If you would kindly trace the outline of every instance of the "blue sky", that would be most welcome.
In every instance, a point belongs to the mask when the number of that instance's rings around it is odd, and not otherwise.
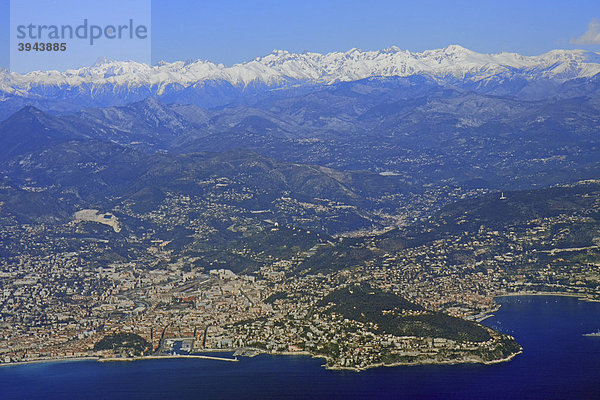
[[[269,53],[274,49],[284,49],[296,52],[308,50],[317,52],[344,51],[354,47],[369,51],[394,45],[414,52],[457,44],[479,52],[513,51],[528,55],[540,54],[555,48],[581,48],[600,51],[600,31],[596,40],[595,32],[600,29],[600,23],[593,21],[600,18],[600,0],[561,1],[542,0],[469,0],[425,0],[411,1],[373,0],[367,1],[345,0],[306,0],[300,1],[278,0],[210,0],[152,0],[152,62],[197,59],[206,59],[228,65],[249,60]],[[9,0],[0,0],[0,67],[7,68],[9,64]],[[575,41],[589,30],[586,37]]]
[[[11,35],[10,70],[18,72],[28,72],[32,70],[65,69],[93,64],[100,58],[123,60],[131,59],[151,64],[151,38],[148,33],[151,26],[151,0],[126,1],[122,0],[14,0],[10,5],[10,29]],[[37,43],[65,43],[65,51],[46,51],[44,45],[44,51],[20,51],[18,43]],[[65,37],[60,40],[50,37],[49,25],[59,27],[55,35],[62,38],[62,27],[66,25]],[[141,39],[134,35],[130,37],[129,31],[133,31],[142,24]],[[110,33],[111,39],[106,38],[103,33],[105,27],[111,27]],[[31,24],[39,26],[41,30],[33,28],[29,29]],[[119,40],[118,26],[122,27]],[[102,6],[92,6],[94,2]]]

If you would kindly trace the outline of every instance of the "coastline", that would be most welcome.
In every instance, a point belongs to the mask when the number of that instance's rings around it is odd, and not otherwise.
[[[235,352],[241,350],[250,350],[254,351],[258,354],[264,354],[278,356],[308,356],[325,360],[325,364],[321,366],[329,370],[348,370],[358,372],[373,368],[382,367],[431,365],[483,364],[490,365],[509,361],[522,352],[522,350],[503,359],[489,361],[485,361],[474,359],[466,359],[439,361],[433,360],[424,360],[417,362],[402,362],[389,364],[381,363],[374,364],[361,367],[342,367],[336,366],[332,367],[328,365],[331,358],[325,355],[314,354],[307,351],[300,351],[294,352],[288,351],[274,352],[270,352],[259,349],[252,348],[250,349],[217,349],[211,349],[207,352]],[[33,364],[71,362],[92,361],[104,363],[107,362],[131,362],[147,360],[172,359],[202,359],[231,362],[239,362],[238,356],[231,358],[191,354],[193,355],[155,355],[131,357],[99,357],[95,356],[85,357],[68,357],[22,361],[7,363],[0,363],[0,367],[15,366]]]
[[[510,361],[518,355],[523,353],[523,350],[520,351],[502,359],[487,361],[478,360],[473,358],[456,360],[439,361],[433,360],[423,360],[419,362],[412,363],[406,362],[400,362],[388,364],[384,363],[380,363],[369,365],[362,367],[331,367],[324,365],[326,369],[333,370],[348,370],[357,372],[361,372],[371,368],[386,367],[411,366],[434,365],[452,365],[473,364],[492,365]]]
[[[508,297],[531,296],[552,296],[567,297],[576,298],[581,301],[588,302],[600,302],[600,299],[591,298],[586,295],[579,294],[575,293],[555,292],[502,292],[497,294],[491,295],[494,299],[502,297]],[[479,323],[489,318],[494,316],[494,312],[498,311],[501,307],[500,303],[496,308],[490,311],[490,312],[479,317],[474,320],[475,322]]]
[[[361,372],[369,369],[381,367],[413,366],[430,365],[449,365],[472,364],[492,365],[510,361],[518,355],[523,354],[523,348],[521,350],[506,357],[501,359],[485,361],[473,358],[468,358],[453,360],[438,361],[433,359],[426,360],[422,360],[418,362],[400,362],[388,364],[384,363],[371,364],[363,367],[353,367],[329,366],[328,363],[332,358],[325,355],[314,354],[306,351],[291,352],[287,351],[279,352],[273,352],[259,351],[260,354],[265,354],[279,356],[309,356],[312,358],[322,359],[327,362],[321,366],[328,370],[345,370],[357,372]]]
[[[561,376],[566,373],[576,383],[583,372],[587,381],[593,384],[583,397],[594,398],[588,394],[597,392],[597,360],[594,355],[600,343],[592,338],[580,338],[581,334],[596,330],[588,318],[600,315],[598,303],[583,303],[563,297],[559,298],[528,297],[521,300],[498,299],[503,303],[503,311],[496,314],[501,325],[516,331],[515,337],[523,340],[523,353],[508,362],[495,365],[476,364],[446,365],[398,366],[394,368],[376,368],[380,366],[394,367],[396,361],[413,362],[412,358],[386,358],[369,362],[368,358],[357,356],[368,364],[375,364],[385,361],[386,365],[367,365],[371,368],[365,371],[329,370],[321,367],[326,362],[290,353],[293,357],[277,357],[278,354],[262,355],[253,360],[240,358],[238,363],[215,363],[211,361],[193,360],[149,361],[145,363],[90,363],[57,364],[0,369],[1,378],[9,389],[21,380],[37,384],[31,388],[18,386],[19,396],[13,398],[28,398],[25,392],[45,390],[49,393],[64,393],[65,388],[82,393],[97,391],[101,398],[109,398],[117,392],[140,393],[139,377],[151,377],[150,386],[164,388],[163,393],[175,393],[177,398],[194,398],[194,393],[201,393],[206,397],[219,397],[223,392],[222,378],[227,377],[227,397],[261,397],[270,386],[265,377],[276,380],[278,397],[301,391],[309,397],[339,397],[350,398],[353,392],[360,398],[364,393],[380,394],[382,385],[393,390],[393,394],[415,399],[424,393],[429,397],[436,398],[448,393],[458,393],[465,398],[519,398],[520,388],[527,388],[534,398],[542,383],[549,382],[553,385],[542,397],[552,397],[556,387],[562,385]],[[486,358],[493,356],[495,360],[507,357],[519,349],[510,347],[511,351],[482,354]],[[550,330],[539,336],[540,326],[546,327],[555,320],[561,320],[557,330]],[[451,359],[466,362],[468,358],[476,358],[479,354],[461,356],[447,354]],[[574,384],[561,391],[561,398],[571,398],[563,394],[578,390]],[[308,393],[314,385],[306,386],[312,382],[326,385],[326,390],[317,389]],[[581,357],[585,372],[572,367],[580,362]],[[461,392],[465,382],[472,386],[473,390]],[[589,321],[581,330],[578,321]],[[230,357],[230,353],[206,355]],[[528,376],[539,377],[533,383]],[[339,362],[337,353],[333,357]]]
[[[491,365],[510,361],[518,355],[523,353],[523,350],[502,359],[488,361],[484,361],[475,359],[463,359],[439,361],[433,360],[422,360],[418,362],[401,362],[389,364],[381,363],[374,364],[361,367],[343,367],[337,366],[331,367],[327,365],[331,358],[325,355],[314,354],[307,351],[280,351],[274,352],[256,348],[234,348],[230,349],[202,349],[202,352],[209,353],[213,352],[232,353],[242,350],[249,350],[256,353],[255,355],[262,354],[290,356],[309,356],[312,358],[321,358],[327,362],[321,366],[331,370],[348,370],[358,372],[373,368],[382,367],[408,366],[429,365],[445,365],[474,364]],[[157,359],[176,359],[180,358],[197,359],[206,359],[218,361],[239,362],[237,356],[230,358],[202,355],[192,355],[155,355],[131,357],[100,357],[96,356],[82,357],[66,357],[37,359],[5,363],[0,363],[0,367],[14,366],[32,364],[87,361],[106,362],[126,362]],[[555,296],[576,298],[581,301],[592,302],[600,302],[600,300],[590,298],[584,295],[575,293],[555,292],[507,292],[495,294],[493,298],[506,297],[531,296]],[[498,307],[489,314],[477,319],[477,323],[493,316]],[[251,357],[241,354],[242,357]]]
[[[92,356],[87,357],[72,357],[50,358],[45,358],[23,361],[12,362],[6,363],[0,363],[0,368],[5,367],[23,365],[33,364],[52,363],[72,362],[89,361],[98,361],[100,357]]]
[[[369,369],[383,367],[415,366],[430,365],[450,365],[473,364],[492,365],[509,361],[518,355],[523,353],[522,349],[520,352],[515,353],[508,357],[501,359],[489,361],[485,361],[474,359],[464,359],[452,361],[450,360],[445,361],[427,360],[423,360],[419,362],[412,363],[408,362],[400,362],[388,364],[384,363],[371,364],[363,367],[345,367],[337,366],[331,367],[326,364],[322,365],[326,369],[333,370],[361,372]],[[324,356],[313,356],[313,358],[323,358],[327,360],[329,359]]]
[[[100,357],[96,356],[82,357],[43,358],[39,359],[6,363],[0,363],[0,367],[4,367],[13,366],[33,364],[71,362],[91,361],[100,362],[129,362],[145,360],[162,359],[179,359],[183,358],[194,359],[206,359],[219,361],[238,362],[238,358],[230,358],[202,355],[151,355],[147,356],[127,357]],[[225,352],[229,352],[227,349]]]
[[[116,357],[98,358],[97,361],[100,362],[130,362],[143,360],[164,359],[205,359],[221,361],[236,362],[240,361],[236,358],[238,357],[233,358],[217,357],[213,356],[197,355],[190,354],[192,355],[157,355],[130,357]]]
[[[501,294],[497,294],[493,296],[494,298],[501,297],[506,297],[529,296],[552,296],[569,297],[576,298],[581,301],[592,302],[600,302],[600,299],[591,298],[587,295],[583,294],[563,292],[504,292]]]

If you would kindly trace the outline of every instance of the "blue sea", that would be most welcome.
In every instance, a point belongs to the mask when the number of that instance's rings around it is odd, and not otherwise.
[[[305,398],[310,399],[359,399],[378,398],[413,399],[600,399],[600,337],[585,337],[581,334],[600,330],[600,303],[583,302],[573,298],[550,296],[521,296],[499,298],[502,308],[484,323],[515,336],[525,351],[510,362],[490,366],[476,365],[417,366],[372,369],[364,372],[330,371],[321,367],[323,360],[302,356],[274,356],[262,355],[252,358],[242,358],[236,363],[210,360],[176,359],[102,363],[91,361],[65,362],[8,366],[0,368],[0,399],[229,399]]]

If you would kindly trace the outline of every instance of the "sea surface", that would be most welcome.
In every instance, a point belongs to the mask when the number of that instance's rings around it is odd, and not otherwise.
[[[0,367],[0,399],[198,399],[266,399],[270,398],[351,399],[379,398],[418,399],[600,399],[600,337],[585,337],[581,335],[600,330],[600,303],[583,302],[573,298],[552,296],[499,297],[502,308],[484,323],[514,336],[524,348],[524,352],[508,363],[487,366],[476,365],[410,366],[371,369],[363,372],[332,371],[322,368],[323,360],[302,356],[276,356],[262,355],[252,358],[241,358],[238,363],[197,359],[177,359],[103,363],[90,361],[44,363]]]

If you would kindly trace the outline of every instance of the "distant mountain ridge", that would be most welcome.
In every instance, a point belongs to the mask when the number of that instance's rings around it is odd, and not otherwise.
[[[443,79],[453,78],[459,80],[484,80],[500,74],[527,74],[535,78],[552,78],[564,80],[579,78],[588,78],[600,73],[600,54],[581,50],[554,50],[538,56],[525,56],[515,53],[481,54],[456,45],[452,45],[445,48],[420,52],[411,52],[394,47],[377,51],[363,51],[355,48],[345,52],[333,52],[325,54],[307,52],[298,54],[276,49],[269,55],[229,67],[208,61],[199,60],[192,62],[162,62],[155,66],[130,61],[126,62],[105,60],[89,67],[68,70],[64,72],[52,71],[33,72],[26,74],[4,73],[1,89],[6,92],[17,94],[26,91],[36,85],[78,86],[86,84],[112,84],[116,86],[146,86],[154,88],[157,95],[161,95],[168,84],[178,84],[185,87],[204,81],[226,81],[235,86],[245,86],[259,82],[270,86],[299,81],[328,84],[341,81],[352,81],[377,76],[409,76],[423,74]]]
[[[269,55],[229,67],[208,61],[160,63],[154,66],[135,62],[103,61],[89,67],[64,71],[39,71],[23,74],[0,72],[0,98],[5,106],[14,104],[13,111],[33,100],[40,108],[73,111],[79,107],[121,105],[155,95],[165,102],[189,103],[204,106],[225,105],[243,95],[255,95],[277,88],[296,89],[303,86],[318,86],[377,77],[399,77],[424,76],[442,85],[454,85],[482,93],[516,96],[522,98],[541,98],[557,94],[557,87],[569,82],[570,95],[577,96],[577,82],[595,78],[596,87],[600,70],[600,53],[581,50],[554,50],[538,56],[525,56],[515,53],[481,54],[456,45],[452,45],[445,48],[420,52],[411,52],[394,47],[377,51],[352,50],[323,54],[308,52],[298,54],[276,49]],[[52,105],[44,106],[43,101],[50,101]],[[69,104],[57,105],[61,100]]]

